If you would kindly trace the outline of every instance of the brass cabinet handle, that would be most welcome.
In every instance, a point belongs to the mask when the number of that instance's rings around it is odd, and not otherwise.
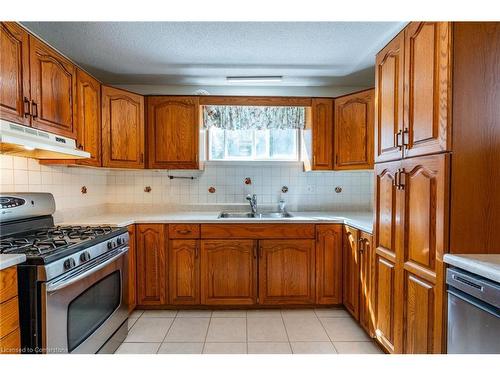
[[[198,258],[199,256],[199,249],[198,245],[195,249],[195,258]]]
[[[402,138],[402,130],[399,130],[398,132],[394,134],[394,141],[395,147],[396,147],[400,150],[401,150],[403,146],[402,141],[400,144],[400,138]]]
[[[398,188],[400,190],[404,190],[405,188],[405,178],[406,174],[404,168],[403,168],[399,170]]]
[[[140,155],[140,162],[143,163],[144,161],[144,155],[142,152]]]
[[[38,112],[37,103],[34,101],[30,102],[32,103],[32,118],[35,119],[38,117]]]
[[[395,174],[394,176],[393,185],[394,187],[399,188],[398,185],[398,179],[399,169],[398,169]]]
[[[256,259],[257,257],[258,250],[257,246],[254,246],[253,251],[253,258]]]
[[[191,230],[178,230],[177,233],[184,235],[191,233]]]
[[[26,97],[24,97],[24,117],[26,118],[30,116],[31,115],[30,110],[30,100]]]
[[[403,132],[402,143],[402,145],[406,148],[408,148],[409,144],[409,128],[405,128]]]

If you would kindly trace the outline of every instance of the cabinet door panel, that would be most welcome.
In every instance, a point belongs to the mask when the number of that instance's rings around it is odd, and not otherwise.
[[[405,29],[405,120],[404,129],[405,157],[410,157],[440,152],[449,150],[448,143],[449,128],[448,123],[449,82],[450,68],[449,60],[451,44],[450,39],[450,28],[447,22],[413,22]]]
[[[252,240],[201,240],[201,278],[202,282],[201,295],[201,303],[209,305],[251,305],[256,302],[257,286],[257,256],[256,241]]]
[[[161,224],[140,224],[136,226],[137,238],[137,267],[138,289],[138,304],[143,305],[163,305],[167,303],[167,286],[166,263],[167,256],[165,236],[165,227]]]
[[[401,148],[396,145],[396,139],[398,132],[401,134],[399,144],[402,145],[403,109],[403,101],[404,59],[404,32],[401,32],[382,50],[376,55],[375,76],[376,87],[375,92],[375,161],[378,162],[401,159],[402,155]]]
[[[334,169],[338,170],[347,169],[366,169],[373,168],[373,141],[374,93],[374,89],[354,94],[335,99],[335,129],[334,133],[335,141],[334,147],[335,153]]]
[[[131,168],[144,168],[144,100],[142,96],[125,91],[109,87],[102,86],[102,138],[103,166],[108,167]]]
[[[148,107],[148,132],[149,168],[191,169],[198,168],[199,138],[199,103],[197,97],[165,97],[149,97],[147,101]]]
[[[18,25],[12,22],[0,22],[0,29],[0,116],[2,119],[9,120],[27,125],[30,124],[29,108],[30,104],[29,55],[29,40],[28,33]]]
[[[30,72],[32,107],[32,126],[44,130],[72,138],[76,138],[76,102],[75,98],[76,88],[76,68],[71,62],[60,55],[52,49],[34,37],[30,35]]]
[[[359,318],[359,250],[358,246],[359,234],[357,229],[345,226],[343,236],[343,303],[346,308],[357,321]]]
[[[169,295],[171,304],[199,304],[199,249],[197,240],[170,240],[169,245]]]
[[[136,234],[135,225],[128,226],[129,240],[129,248],[128,279],[128,298],[129,312],[133,311],[137,304],[137,262],[136,239]]]
[[[316,234],[317,238],[316,251],[316,302],[319,304],[338,304],[342,303],[342,225],[316,225]]]
[[[315,253],[314,240],[263,240],[259,242],[259,289],[260,303],[265,304],[307,304],[314,303],[315,297],[315,274],[314,270],[315,266]]]
[[[333,120],[333,99],[326,99],[312,98],[312,152],[313,156],[312,167],[313,170],[333,170]]]
[[[372,242],[373,244],[372,236],[361,231],[358,243],[360,247],[359,256],[359,267],[360,273],[359,282],[360,286],[359,291],[359,320],[360,324],[370,336],[374,337],[375,315],[374,307],[373,284],[372,278],[373,276],[372,266],[373,254]]]
[[[100,83],[92,77],[79,69],[77,71],[77,122],[78,126],[77,137],[78,147],[83,149],[91,154],[89,159],[76,160],[78,164],[97,166],[101,166],[101,90]]]

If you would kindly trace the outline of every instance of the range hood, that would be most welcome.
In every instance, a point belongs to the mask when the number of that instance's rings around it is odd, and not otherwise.
[[[90,153],[77,149],[75,140],[50,133],[8,121],[0,120],[0,154],[33,158],[38,159],[77,159],[90,158]]]

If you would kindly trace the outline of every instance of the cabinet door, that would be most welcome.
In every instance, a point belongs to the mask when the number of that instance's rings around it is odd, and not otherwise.
[[[129,250],[128,254],[129,258],[128,269],[128,298],[129,312],[133,311],[137,304],[137,263],[136,240],[136,236],[135,225],[128,226],[129,240]]]
[[[321,304],[342,304],[342,225],[338,224],[330,225],[316,225],[316,303]]]
[[[200,302],[199,295],[200,280],[199,263],[199,249],[198,240],[169,240],[169,296],[170,304],[197,304]]]
[[[360,232],[359,241],[359,303],[359,320],[360,324],[371,337],[374,337],[374,327],[375,321],[374,300],[372,292],[372,287],[373,283],[371,279],[373,274],[372,267],[373,250],[372,247],[373,240],[371,235],[364,232]]]
[[[359,231],[356,229],[345,225],[343,236],[343,303],[346,308],[357,321],[359,318],[359,248],[358,244],[359,236]]]
[[[400,353],[402,344],[400,330],[402,315],[402,304],[401,288],[398,283],[400,279],[400,266],[396,267],[396,258],[401,257],[402,245],[402,234],[400,228],[401,219],[399,209],[403,201],[403,191],[396,189],[396,175],[401,166],[401,161],[379,164],[375,165],[375,208],[374,231],[374,292],[377,340],[391,353]]]
[[[309,304],[314,303],[315,297],[315,240],[292,239],[290,240],[265,240],[259,241],[259,299],[261,304]]]
[[[140,95],[134,94],[127,91],[117,89],[105,86],[102,86],[102,155],[104,167],[133,168],[144,168],[144,98]]]
[[[345,96],[335,100],[335,118],[334,137],[335,141],[334,146],[335,154],[334,169],[338,170],[357,169],[369,169],[373,168],[373,134],[374,130],[373,126],[374,116],[374,90],[369,90]]]
[[[138,305],[162,305],[167,304],[167,277],[166,273],[167,257],[165,234],[165,227],[161,224],[138,224],[136,227],[137,243],[137,269],[138,291]]]
[[[257,241],[251,240],[201,240],[201,278],[202,282],[201,293],[201,303],[205,305],[250,305],[255,304],[257,295]]]
[[[403,100],[404,64],[404,32],[401,32],[383,49],[376,55],[375,75],[375,162],[380,162],[400,159],[402,155]]]
[[[30,91],[29,68],[29,40],[28,33],[14,22],[0,22],[0,116],[2,119],[9,120],[27,125],[30,125]]]
[[[149,168],[188,169],[194,169],[198,168],[199,141],[199,103],[197,97],[148,97],[147,101],[148,113],[148,141],[149,163]]]
[[[312,170],[333,170],[333,120],[333,99],[312,98],[312,105]]]
[[[78,164],[96,166],[101,166],[101,86],[98,81],[78,68],[77,73],[77,92],[76,96],[77,102],[77,139],[78,147],[92,154],[89,159],[76,160]]]
[[[401,226],[404,231],[404,251],[401,258],[404,274],[404,353],[441,353],[443,333],[444,274],[443,255],[448,246],[448,229],[446,225],[448,213],[449,159],[448,154],[441,154],[403,160],[403,168],[404,204],[401,209],[402,213],[402,221]],[[430,302],[424,307],[420,306],[423,301]]]
[[[75,98],[76,88],[76,68],[72,63],[42,42],[33,36],[30,36],[30,71],[31,93],[32,104],[31,108],[32,120],[32,126],[44,130],[72,138],[76,138],[77,129],[76,124],[76,102]]]
[[[451,95],[449,91],[450,59],[451,40],[450,33],[451,28],[447,22],[414,22],[409,24],[405,30],[405,108],[403,133],[404,153],[405,157],[429,154],[450,150],[451,140],[451,135],[448,117],[449,105],[451,101]]]

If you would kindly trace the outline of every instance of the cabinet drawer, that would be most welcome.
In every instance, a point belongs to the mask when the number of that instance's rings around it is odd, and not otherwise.
[[[306,239],[311,238],[315,238],[315,224],[207,224],[205,225],[201,224],[201,238],[237,238],[260,239],[291,238],[302,238]]]
[[[6,336],[15,330],[19,328],[18,305],[18,299],[19,298],[15,297],[6,302],[0,304],[0,339]]]
[[[169,227],[169,239],[184,238],[199,238],[200,234],[200,226],[197,224],[170,224]]]
[[[21,330],[17,329],[16,330],[12,332],[8,335],[2,338],[0,338],[0,354],[15,354],[19,353],[20,347],[20,331]]]
[[[17,280],[17,270],[15,266],[14,267],[10,267],[0,271],[0,303],[4,302],[11,299],[18,294]]]

